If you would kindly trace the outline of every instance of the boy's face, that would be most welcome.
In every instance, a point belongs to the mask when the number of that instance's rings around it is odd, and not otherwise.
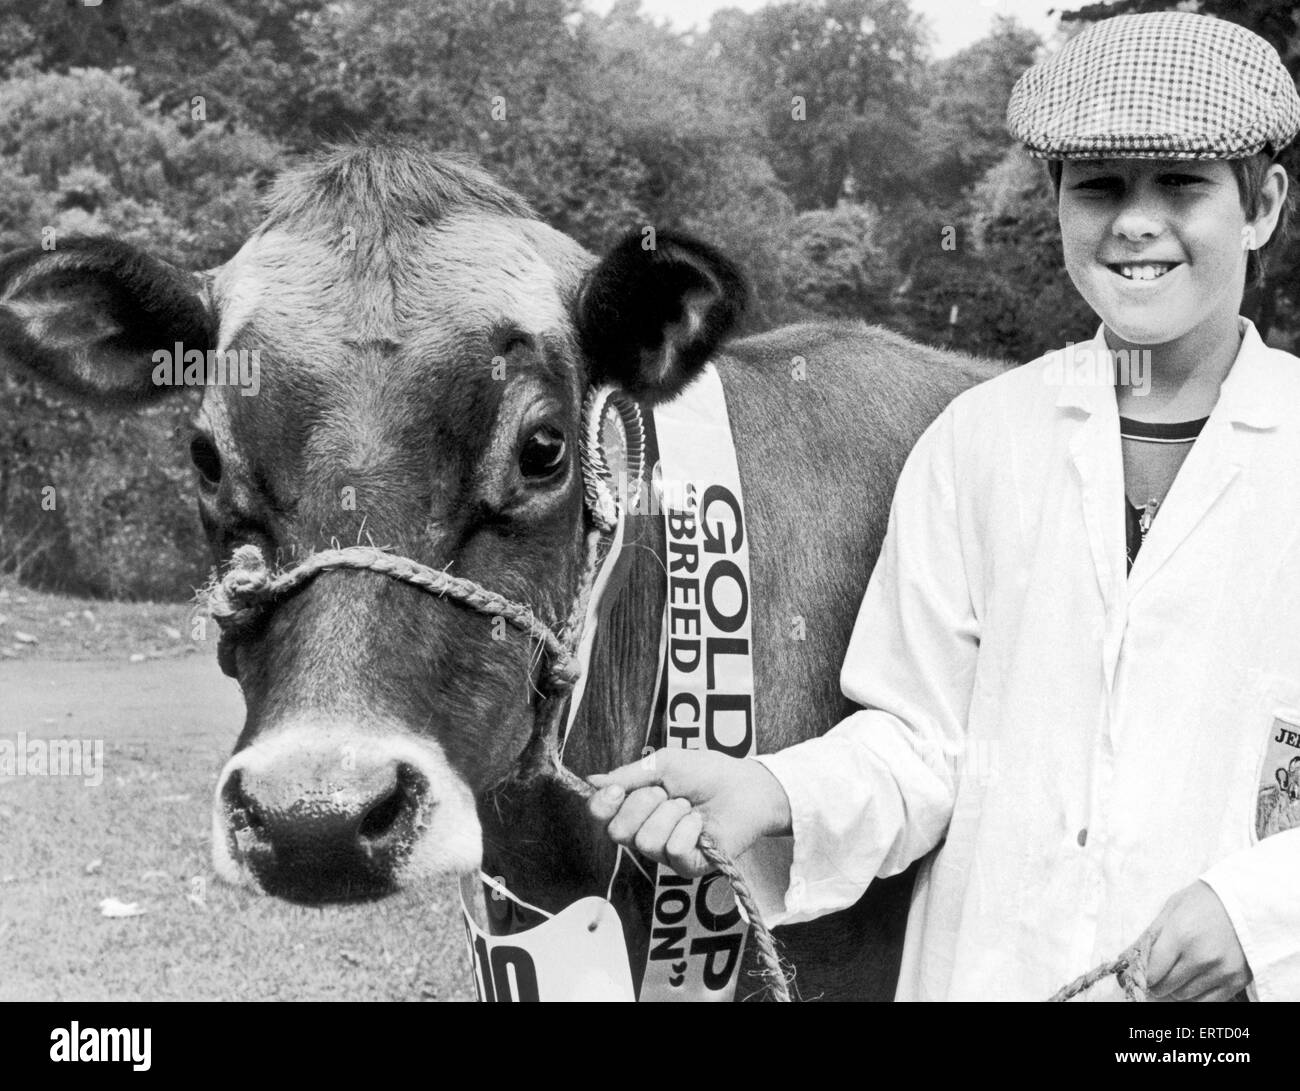
[[[1243,229],[1247,223],[1233,172],[1226,161],[1113,159],[1109,160],[1066,160],[1062,169],[1059,210],[1066,268],[1078,291],[1113,333],[1130,344],[1156,345],[1169,343],[1197,329],[1221,322],[1235,323],[1243,292],[1247,252],[1243,244]],[[1268,237],[1261,223],[1258,241],[1261,245]]]

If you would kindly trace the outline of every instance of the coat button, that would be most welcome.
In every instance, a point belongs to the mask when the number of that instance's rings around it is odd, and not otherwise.
[[[1081,847],[1086,846],[1088,834],[1087,828],[1083,828],[1078,832],[1077,839],[1077,844]]]

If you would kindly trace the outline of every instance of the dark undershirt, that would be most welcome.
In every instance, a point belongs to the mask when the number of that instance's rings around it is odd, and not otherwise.
[[[1126,530],[1128,565],[1129,572],[1146,536],[1182,464],[1208,418],[1178,423],[1150,423],[1120,417],[1126,497]]]

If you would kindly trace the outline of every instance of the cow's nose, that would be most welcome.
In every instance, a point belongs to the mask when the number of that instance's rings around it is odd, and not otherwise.
[[[390,757],[381,748],[372,753],[361,747],[349,754],[303,750],[282,752],[272,761],[233,762],[218,793],[226,819],[228,840],[240,862],[254,874],[265,892],[294,901],[313,903],[381,897],[396,888],[398,874],[423,825],[422,816],[432,804],[429,781],[413,764]]]

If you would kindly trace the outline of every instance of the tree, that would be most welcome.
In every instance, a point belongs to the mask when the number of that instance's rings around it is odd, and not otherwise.
[[[134,69],[137,88],[145,101],[157,101],[163,113],[199,106],[207,121],[227,126],[238,123],[253,126],[289,143],[302,134],[295,117],[301,87],[309,85],[318,61],[307,44],[307,31],[328,12],[327,0],[105,0],[90,7],[80,0],[34,4],[23,0],[0,0],[0,77],[15,76],[19,64],[34,64],[39,70],[65,74],[74,69]]]
[[[626,195],[648,224],[681,228],[704,236],[723,248],[744,269],[755,291],[750,326],[769,327],[788,313],[779,269],[785,226],[794,209],[762,152],[763,115],[747,95],[745,79],[725,59],[712,52],[707,38],[684,37],[644,19],[635,0],[624,0],[604,18],[584,22],[595,60],[586,70],[585,96],[602,107],[603,141],[621,147],[634,168],[634,187]]]
[[[929,78],[930,98],[922,122],[921,155],[926,165],[925,182],[931,202],[948,207],[958,202],[964,193],[1004,156],[1011,145],[1005,123],[1007,104],[1016,79],[1034,62],[1042,43],[1037,35],[1010,18],[998,16],[989,35],[951,57],[932,64]]]
[[[762,104],[766,138],[763,150],[791,199],[799,209],[833,207],[843,195],[869,200],[886,209],[914,184],[918,151],[916,106],[924,72],[921,23],[904,0],[798,0],[743,14],[731,9],[716,16],[708,34],[714,55],[746,74],[750,93]]]
[[[274,167],[280,151],[270,142],[235,125],[231,132],[215,126],[190,132],[188,122],[161,115],[143,102],[126,74],[92,70],[22,75],[0,84],[0,251],[43,245],[54,247],[70,234],[111,234],[137,243],[185,268],[202,269],[227,259],[257,223],[256,183]],[[184,451],[185,419],[194,406],[179,398],[132,417],[90,410],[68,403],[25,377],[3,375],[0,386],[0,564],[8,543],[29,539],[47,551],[27,577],[66,589],[128,597],[184,597],[201,578],[204,554]]]
[[[865,205],[844,202],[832,210],[814,210],[802,213],[787,225],[782,252],[782,276],[788,301],[814,314],[878,321],[888,311],[896,270],[881,248],[879,215]]]

